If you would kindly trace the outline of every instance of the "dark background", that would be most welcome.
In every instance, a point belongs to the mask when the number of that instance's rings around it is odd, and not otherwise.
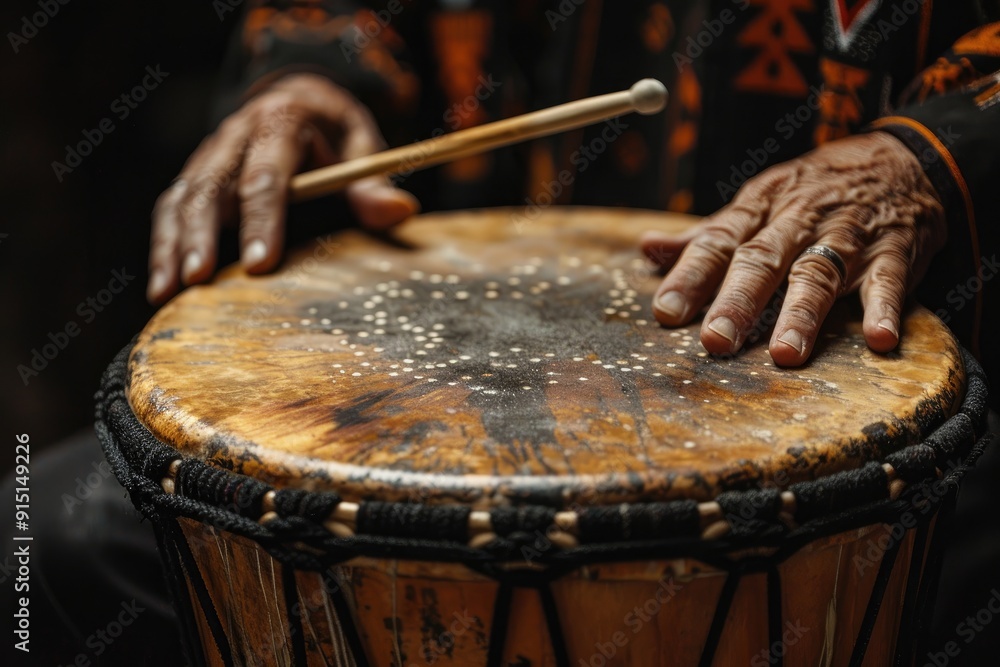
[[[220,19],[212,3],[96,3],[71,0],[65,5],[46,0],[59,11],[14,53],[8,32],[24,33],[23,17],[40,11],[37,1],[4,2],[0,14],[0,167],[3,211],[0,228],[0,319],[2,326],[0,353],[0,420],[5,438],[28,432],[34,454],[92,422],[92,399],[101,370],[154,313],[144,298],[150,213],[157,194],[171,181],[209,127],[210,107],[219,66],[229,33],[237,26],[239,11],[228,12]],[[16,366],[31,366],[32,352],[51,342],[47,334],[62,331],[70,321],[80,326],[80,333],[25,386]],[[60,183],[51,162],[66,162],[66,144],[76,145],[106,117],[116,128]],[[142,81],[147,65],[170,74],[122,121],[111,104]],[[108,286],[114,269],[135,276],[102,312],[91,315],[78,310],[79,304]],[[0,471],[10,470],[14,456],[3,456]]]
[[[0,6],[0,234],[0,422],[3,440],[0,474],[13,467],[14,434],[29,433],[33,455],[40,455],[62,439],[92,425],[93,396],[102,369],[155,312],[145,301],[146,267],[150,213],[154,201],[210,127],[212,99],[228,36],[237,25],[239,10],[220,17],[212,3],[105,3],[40,0],[59,11],[15,52],[7,35],[24,30],[24,17],[39,13],[38,1],[17,0]],[[982,497],[973,505],[982,509],[966,519],[954,541],[964,550],[990,554],[997,529],[985,527],[997,516],[991,501]],[[108,117],[116,128],[60,183],[52,169],[53,161],[65,162],[66,144],[75,145]],[[32,353],[50,342],[48,334],[63,331],[70,321],[80,326],[80,333],[25,386],[16,367],[31,365]],[[113,101],[140,83],[148,65],[170,74],[124,121],[111,110]],[[92,322],[86,322],[77,307],[106,287],[115,270],[136,276]],[[955,620],[983,605],[995,578],[968,586],[977,593],[966,600],[957,592],[940,638],[951,639]],[[992,631],[975,643],[986,654],[1000,642]],[[4,642],[7,649],[9,616],[3,613]],[[239,0],[221,0],[217,5],[240,4]]]

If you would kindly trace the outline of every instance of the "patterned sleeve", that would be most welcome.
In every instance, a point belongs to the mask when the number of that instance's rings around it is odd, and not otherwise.
[[[985,319],[996,319],[990,306],[1000,293],[989,281],[998,270],[995,253],[998,249],[997,219],[1000,214],[1000,197],[997,193],[997,179],[1000,174],[1000,23],[991,23],[978,28],[962,37],[905,90],[901,106],[891,115],[879,119],[870,127],[891,133],[905,143],[918,157],[942,200],[949,219],[949,240],[942,257],[935,260],[945,270],[935,274],[931,301],[942,319],[951,324],[976,352]]]
[[[392,0],[380,3],[379,10],[354,0],[251,0],[233,37],[223,69],[222,84],[216,111],[218,118],[230,113],[245,100],[288,73],[312,72],[319,74],[348,89],[368,105],[382,112],[411,108],[419,87],[417,78],[408,64],[406,44],[402,36],[410,15],[415,13],[414,0]]]

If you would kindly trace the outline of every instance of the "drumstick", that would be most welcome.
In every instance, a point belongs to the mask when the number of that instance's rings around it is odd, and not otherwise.
[[[379,174],[395,174],[415,171],[508,145],[581,127],[634,111],[647,115],[659,112],[666,104],[668,93],[664,85],[655,79],[642,79],[625,91],[592,97],[459,131],[296,175],[290,182],[291,201],[306,200],[336,191],[356,180]]]

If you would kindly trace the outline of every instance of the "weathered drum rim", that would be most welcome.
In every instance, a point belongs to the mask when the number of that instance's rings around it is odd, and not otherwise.
[[[522,503],[552,505],[632,503],[681,500],[711,501],[717,493],[771,485],[781,487],[853,468],[919,441],[954,413],[966,381],[957,342],[932,314],[920,307],[916,317],[932,319],[940,325],[945,343],[943,354],[949,374],[929,391],[920,390],[906,407],[909,420],[887,414],[885,419],[859,424],[849,433],[789,445],[781,453],[753,458],[716,459],[709,465],[678,465],[668,469],[605,473],[537,474],[511,474],[497,475],[405,470],[398,467],[379,467],[310,457],[270,447],[266,439],[255,440],[216,425],[194,410],[171,405],[171,424],[164,424],[164,403],[158,401],[157,387],[144,382],[140,372],[128,392],[133,413],[158,437],[173,442],[184,452],[197,450],[199,458],[212,464],[229,467],[276,486],[292,486],[312,491],[333,490],[355,502],[374,498],[397,502],[418,501],[437,504],[461,503],[484,509]],[[608,209],[570,207],[564,210],[575,215],[604,216]],[[148,327],[138,338],[140,348],[159,334]],[[654,220],[663,212],[630,210],[630,214]],[[505,216],[507,209],[485,209],[473,212]],[[133,369],[142,367],[142,352],[132,355]],[[445,220],[461,213],[447,212],[432,214]],[[185,424],[188,430],[169,431],[176,422]],[[229,268],[221,276],[235,275],[239,269]]]
[[[779,545],[807,541],[853,527],[888,521],[913,504],[913,492],[931,481],[955,486],[991,439],[986,427],[986,380],[976,360],[963,349],[968,381],[965,399],[957,412],[919,444],[908,446],[858,470],[840,472],[790,486],[788,490],[754,488],[722,492],[713,500],[702,504],[690,500],[585,506],[567,514],[559,505],[530,503],[475,512],[468,506],[381,502],[346,503],[335,493],[275,488],[257,479],[215,467],[159,441],[134,415],[124,395],[130,346],[124,348],[105,373],[97,399],[97,431],[113,469],[140,509],[202,520],[271,545],[312,539],[358,555],[378,555],[388,546],[411,545],[418,560],[426,548],[455,547],[454,560],[503,560],[511,554],[512,537],[538,530],[572,534],[570,543],[552,552],[567,554],[586,548],[589,557],[626,542],[641,552],[665,541],[681,539],[684,544],[714,544],[725,551],[737,545]],[[432,520],[436,531],[429,535],[399,524],[398,518],[406,513],[422,523]],[[737,525],[738,509],[749,504],[756,508],[749,525]],[[335,524],[353,520],[361,522],[338,535]],[[239,502],[239,494],[252,486],[253,503]],[[383,519],[364,519],[364,512],[379,514]],[[370,533],[360,525],[366,521],[377,529]],[[212,488],[199,488],[195,481],[210,483]],[[396,521],[384,518],[395,511]]]

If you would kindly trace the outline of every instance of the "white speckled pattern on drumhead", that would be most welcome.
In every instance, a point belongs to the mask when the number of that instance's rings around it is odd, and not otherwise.
[[[659,277],[637,250],[636,239],[646,229],[678,230],[691,220],[662,213],[550,208],[525,223],[524,212],[488,211],[423,216],[397,230],[393,243],[352,231],[331,236],[298,253],[276,275],[252,277],[230,268],[212,285],[189,289],[161,310],[145,328],[131,357],[129,400],[138,416],[156,435],[186,452],[282,485],[336,489],[349,498],[460,500],[480,506],[539,496],[560,502],[713,497],[718,491],[761,481],[782,485],[853,465],[918,439],[921,427],[952,412],[965,381],[956,345],[941,323],[918,307],[909,312],[898,352],[879,356],[865,348],[857,304],[839,306],[817,345],[817,359],[800,369],[777,369],[759,342],[734,359],[714,358],[699,343],[700,321],[673,331],[657,324],[649,306]]]

